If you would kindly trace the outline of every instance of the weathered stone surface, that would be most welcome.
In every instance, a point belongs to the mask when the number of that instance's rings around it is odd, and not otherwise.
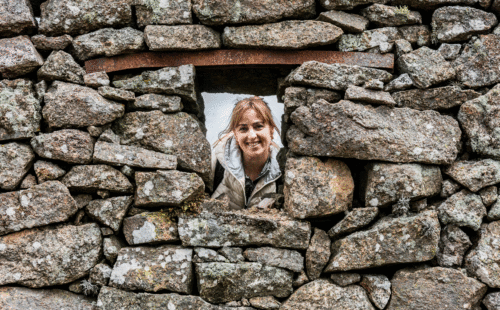
[[[108,1],[90,0],[85,1],[67,0],[50,0],[45,2],[41,6],[41,18],[39,28],[40,33],[47,35],[55,36],[65,34],[81,34],[90,32],[105,27],[118,27],[125,26],[132,23],[132,12],[129,0],[112,0]]]
[[[220,34],[216,31],[204,25],[180,25],[178,26],[146,26],[144,33],[145,42],[151,51],[191,51],[211,49],[216,49],[221,47],[221,41]]]
[[[127,211],[133,200],[133,196],[123,196],[119,197],[115,197],[107,199],[100,200],[100,199],[91,201],[86,208],[87,211],[90,216],[102,224],[108,226],[116,232],[118,231],[121,225],[123,219]]]
[[[423,89],[431,86],[455,78],[455,69],[444,58],[440,53],[436,51],[424,46],[408,54],[401,56],[397,61],[397,66],[402,73],[408,73],[412,79],[415,86]]]
[[[98,30],[94,32],[75,37],[72,43],[74,50],[75,57],[81,60],[85,60],[99,56],[104,56],[108,57],[122,54],[138,52],[145,49],[145,45],[143,32],[129,27],[119,29],[107,28]]]
[[[412,46],[410,42],[404,39],[399,39],[394,42],[395,53],[398,58],[405,54],[411,53],[413,50]]]
[[[149,243],[165,242],[174,241],[178,241],[179,237],[177,227],[177,223],[170,217],[166,214],[161,212],[148,212],[146,213],[138,214],[134,216],[125,218],[123,222],[123,233],[128,244],[133,245]]]
[[[0,285],[14,283],[34,288],[64,284],[72,282],[86,275],[89,269],[98,263],[100,258],[102,241],[100,229],[95,223],[78,226],[66,226],[59,228],[48,228],[25,230],[0,237],[0,254]],[[45,186],[46,182],[39,186]]]
[[[356,273],[348,273],[344,272],[342,273],[337,273],[331,274],[331,280],[336,284],[343,287],[360,282],[361,278],[360,274]]]
[[[220,254],[229,260],[229,262],[234,263],[241,262],[245,261],[245,257],[243,255],[243,249],[238,247],[231,247],[225,246],[218,250],[219,255]]]
[[[392,97],[390,93],[381,91],[372,90],[361,87],[350,85],[346,91],[344,99],[349,100],[359,101],[369,103],[382,105],[386,105],[392,107],[396,105],[396,103]]]
[[[60,168],[57,164],[50,162],[41,160],[37,160],[34,165],[35,174],[36,174],[38,181],[39,184],[49,180],[55,180],[59,178],[65,174],[66,172],[64,169]]]
[[[348,13],[340,11],[336,11],[332,10],[332,11],[323,12],[318,16],[317,20],[331,23],[341,28],[344,32],[349,33],[359,33],[365,31],[369,24],[369,20],[362,16]]]
[[[491,208],[488,213],[487,218],[491,221],[500,220],[500,203],[498,200]]]
[[[48,37],[42,34],[31,36],[31,41],[38,50],[63,50],[72,43],[73,39],[71,36],[66,34],[61,36],[55,37]]]
[[[311,233],[311,225],[307,222],[302,222],[294,220],[283,213],[276,212],[272,213],[257,212],[249,210],[240,210],[242,211],[220,212],[215,214],[203,212],[196,216],[180,216],[178,223],[179,234],[184,246],[202,246],[211,247],[234,246],[262,246],[267,245],[276,247],[296,249],[307,249]]]
[[[235,24],[259,24],[276,22],[281,19],[301,19],[310,18],[315,15],[315,0],[309,0],[279,1],[255,0],[250,2],[238,2],[226,0],[192,0],[193,6],[193,11],[203,24],[212,25]]]
[[[105,71],[101,71],[99,72],[95,72],[87,74],[86,73],[83,77],[85,85],[89,87],[98,88],[102,86],[108,86],[110,85],[110,81],[109,77]]]
[[[174,114],[164,114],[159,111],[153,111],[149,112],[137,112],[127,113],[123,118],[116,122],[114,127],[115,131],[121,138],[121,144],[133,144],[142,146],[163,153],[177,156],[178,165],[180,168],[200,174],[205,181],[208,180],[211,167],[210,164],[210,156],[211,152],[210,145],[202,131],[196,119],[188,114],[181,112]]]
[[[403,38],[397,28],[393,27],[387,27],[383,28],[379,28],[365,31],[359,34],[343,34],[338,43],[339,49],[341,51],[347,52],[350,51],[363,51],[367,50],[371,48],[379,48],[381,53],[386,53],[392,50],[395,41]]]
[[[314,228],[314,234],[311,240],[308,248],[306,252],[306,269],[308,277],[311,281],[315,280],[319,278],[324,268],[328,262],[331,254],[330,248],[331,242],[326,232],[318,228]]]
[[[28,171],[31,167],[35,157],[33,152],[29,146],[21,143],[11,142],[13,143],[0,144],[0,188],[6,190],[14,190],[21,182]]]
[[[264,265],[275,267],[278,267],[290,270],[295,272],[299,272],[304,269],[304,257],[298,252],[293,250],[281,249],[269,247],[263,247],[259,248],[250,248],[246,249],[243,253],[244,257],[249,261],[254,262],[258,262]]]
[[[149,25],[157,24],[162,25],[192,24],[192,7],[191,0],[173,0],[161,1],[155,6],[151,5],[151,2],[144,0],[134,0],[135,3],[137,23],[140,28]]]
[[[291,113],[301,106],[310,106],[319,99],[323,99],[331,103],[338,102],[342,97],[339,93],[330,90],[300,87],[287,87],[285,90],[283,100],[285,106],[284,109],[284,118],[285,122],[289,122],[289,118]]]
[[[445,173],[451,177],[457,182],[466,187],[472,192],[476,192],[483,188],[500,182],[500,162],[492,159],[481,159],[483,160],[465,161],[458,161],[446,168]]]
[[[102,96],[107,99],[126,102],[134,102],[135,100],[135,95],[133,92],[115,88],[107,86],[102,86],[98,88],[98,93]]]
[[[231,301],[237,301],[243,298],[262,297],[266,296],[285,297],[289,296],[293,291],[292,286],[293,272],[284,269],[268,266],[258,263],[237,263],[239,264],[213,262],[215,263],[201,263],[195,264],[196,269],[198,289],[202,298],[213,303],[221,303]]]
[[[296,274],[292,283],[292,286],[295,288],[301,287],[303,285],[309,282],[310,282],[306,273],[303,269],[301,272]]]
[[[135,110],[159,110],[165,113],[173,113],[181,111],[183,108],[180,97],[176,96],[167,96],[155,94],[146,94],[138,97],[137,96],[135,101],[127,105],[128,108]]]
[[[110,280],[109,285],[120,289],[131,290],[141,290],[151,292],[155,292],[166,289],[171,291],[189,294],[192,288],[193,275],[192,260],[193,250],[177,246],[165,245],[156,247],[146,247],[122,248],[114,265]]]
[[[440,168],[437,166],[431,166],[416,164],[371,163],[365,166],[366,174],[366,188],[364,193],[364,197],[366,206],[377,207],[381,207],[388,206],[396,202],[401,198],[410,198],[415,200],[439,194],[442,186],[442,180]]]
[[[383,90],[384,86],[384,83],[381,81],[374,79],[366,81],[363,87],[370,90],[375,90],[379,91]]]
[[[450,197],[438,207],[440,221],[444,224],[452,224],[461,227],[463,226],[468,227],[476,231],[481,227],[482,219],[487,214],[486,209],[479,195],[474,194],[464,189]]]
[[[0,309],[17,310],[27,310],[62,309],[74,309],[75,305],[78,305],[78,310],[91,310],[96,309],[92,303],[93,301],[91,298],[81,295],[74,294],[64,290],[54,289],[47,290],[37,289],[38,290],[20,287],[0,287]]]
[[[0,15],[3,17],[0,21],[0,37],[4,37],[31,32],[37,27],[37,23],[33,15],[31,7],[30,1],[26,0],[2,0],[0,8]]]
[[[389,301],[391,294],[391,283],[388,278],[384,275],[376,275],[368,274],[364,275],[360,284],[367,292],[370,299],[376,307],[383,310]]]
[[[394,5],[406,5],[411,7],[425,10],[434,9],[438,6],[463,4],[472,6],[477,3],[484,1],[476,0],[421,0],[417,1],[409,0],[393,0],[392,3]]]
[[[483,300],[483,304],[485,305],[488,310],[499,310],[500,308],[500,292],[493,292],[495,293],[490,293],[486,295],[486,296]]]
[[[131,193],[133,189],[132,185],[126,177],[117,170],[107,165],[80,165],[78,166],[73,166],[71,170],[66,174],[62,180],[63,185],[64,184],[71,190],[77,191],[92,192],[99,190],[107,190],[118,193]]]
[[[53,223],[63,222],[78,211],[76,204],[66,187],[58,181],[49,181],[26,190],[19,191],[0,194],[0,235],[29,228],[37,227]],[[1,268],[1,260],[0,262],[0,270]]]
[[[40,67],[44,63],[43,59],[30,40],[28,36],[19,36],[17,37],[4,39],[0,39],[0,72],[3,78],[8,78],[10,79],[18,77],[31,72]]]
[[[343,32],[340,28],[330,23],[319,21],[312,21],[285,21],[277,23],[261,25],[252,25],[237,27],[225,27],[223,35],[223,42],[224,46],[234,48],[284,49],[301,49],[324,45],[330,45],[337,41]]]
[[[481,94],[472,90],[461,90],[460,88],[451,86],[444,86],[446,87],[441,87],[429,89],[415,89],[393,93],[392,96],[397,103],[399,107],[406,107],[419,110],[428,110],[432,109],[437,110],[443,110],[452,108],[461,105],[467,101],[479,97]]]
[[[498,194],[498,190],[496,186],[489,186],[479,191],[479,194],[482,200],[483,204],[487,207],[491,206],[496,200],[497,202]]]
[[[82,164],[91,162],[94,146],[94,141],[88,133],[79,130],[71,129],[65,129],[50,133],[38,135],[31,140],[31,145],[33,149],[39,156],[50,159],[60,160],[71,163],[78,163]]]
[[[403,12],[400,8],[393,6],[389,6],[381,4],[374,4],[362,10],[361,9],[361,14],[369,20],[373,24],[380,27],[389,26],[396,26],[416,24],[422,24],[422,18],[421,14],[417,11],[413,11]]]
[[[289,158],[286,163],[284,183],[285,209],[292,217],[302,219],[306,218],[328,216],[342,212],[348,209],[352,203],[354,187],[354,182],[350,170],[346,164],[338,160],[330,159],[323,163],[320,159],[312,157],[301,157],[299,158]]]
[[[402,37],[409,42],[418,46],[429,46],[431,43],[431,31],[429,25],[412,25],[406,26],[397,27]]]
[[[464,265],[468,272],[490,287],[495,288],[500,288],[500,248],[498,242],[498,237],[500,233],[500,220],[482,225],[479,235],[479,240],[467,254],[465,258]]]
[[[393,295],[386,310],[407,309],[420,309],[424,310],[443,309],[478,309],[482,296],[486,293],[487,287],[479,281],[468,277],[458,270],[440,267],[417,269],[404,269],[397,271],[391,281]]]
[[[369,224],[376,218],[379,213],[378,207],[369,207],[367,208],[357,208],[348,213],[344,218],[328,231],[328,235],[332,238],[336,238],[341,235],[353,232]]]
[[[37,74],[38,80],[44,80],[49,81],[58,80],[78,84],[84,84],[83,77],[86,71],[77,63],[75,61],[71,55],[63,51],[53,51],[46,60],[42,67],[38,70]]]
[[[447,6],[436,9],[432,16],[432,21],[433,35],[441,42],[455,42],[464,41],[470,39],[472,36],[487,32],[498,23],[495,14],[486,12],[478,9],[463,6]]]
[[[435,211],[425,211],[412,216],[396,218],[386,217],[382,219],[367,230],[354,233],[342,239],[336,241],[332,243],[332,255],[329,265],[326,267],[325,272],[345,271],[350,270],[361,269],[399,263],[419,262],[431,260],[435,255],[438,246],[440,230],[439,222]]]
[[[309,108],[301,107],[291,114],[291,118],[295,125],[290,128],[287,133],[288,146],[294,153],[312,156],[325,156],[355,158],[365,160],[380,160],[396,162],[418,162],[432,164],[450,164],[456,159],[460,142],[461,131],[456,120],[449,116],[444,116],[434,111],[421,111],[405,108],[391,108],[384,106],[375,107],[361,105],[345,100],[332,104],[320,100]]]
[[[456,226],[448,225],[441,232],[441,236],[438,250],[436,254],[437,261],[440,266],[444,267],[457,268],[462,266],[462,263],[465,252],[467,251],[472,244],[469,238],[466,233]]]
[[[27,189],[37,185],[37,181],[35,176],[31,174],[28,174],[23,180],[20,185],[19,188],[22,189]]]
[[[195,255],[193,259],[194,264],[195,263],[210,262],[229,262],[229,260],[225,257],[220,254],[219,255],[217,251],[211,249],[198,247],[194,249]],[[244,257],[243,260],[244,262]]]
[[[388,0],[353,0],[349,1],[335,0],[319,0],[319,1],[323,8],[327,9],[328,10],[350,10],[357,6],[369,4],[373,3],[377,3],[384,4],[388,2]]]
[[[457,192],[460,188],[460,185],[449,179],[443,181],[440,195],[442,198],[446,198],[452,195]]]
[[[281,305],[281,303],[273,297],[272,296],[268,296],[266,297],[256,297],[249,299],[250,304],[254,307],[258,309],[269,310],[275,309],[279,309]]]
[[[87,206],[88,204],[92,199],[92,195],[88,194],[81,194],[73,196],[78,208],[81,209]]]
[[[110,266],[104,263],[100,263],[96,265],[90,270],[89,277],[89,281],[95,285],[102,286],[103,286],[107,285],[111,274],[112,270]]]
[[[446,60],[455,60],[459,55],[461,48],[461,44],[452,44],[442,43],[438,49],[438,52],[440,52]]]
[[[384,91],[390,92],[395,91],[407,89],[412,87],[413,86],[413,82],[410,77],[407,73],[403,73],[405,74],[402,74],[397,78],[393,80],[384,87]]]
[[[115,262],[119,252],[122,247],[125,246],[116,236],[112,235],[108,236],[110,237],[104,238],[103,243],[103,253],[107,260],[113,263]]]
[[[359,286],[350,286],[343,288],[336,285],[325,279],[318,279],[301,287],[283,303],[280,309],[285,310],[300,310],[307,309],[311,310],[332,309],[347,310],[351,309],[366,310],[376,310],[371,304],[365,291]]]

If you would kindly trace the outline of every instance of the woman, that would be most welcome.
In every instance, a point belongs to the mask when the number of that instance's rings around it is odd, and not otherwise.
[[[274,121],[270,110],[266,103],[259,97],[253,97],[239,101],[233,109],[228,127],[220,134],[221,138],[214,144],[212,155],[212,172],[214,179],[214,191],[212,198],[225,194],[230,198],[230,208],[235,209],[249,208],[258,204],[264,194],[276,192],[276,181],[281,175],[276,156],[280,148],[272,141],[275,130],[280,133]]]

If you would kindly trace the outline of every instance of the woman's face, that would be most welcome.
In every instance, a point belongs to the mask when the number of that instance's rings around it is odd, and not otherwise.
[[[268,157],[270,145],[272,140],[273,130],[259,115],[254,109],[249,109],[244,112],[242,117],[233,132],[237,142],[245,157],[248,158]]]

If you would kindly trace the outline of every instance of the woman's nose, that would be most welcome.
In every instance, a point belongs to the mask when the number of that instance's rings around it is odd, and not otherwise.
[[[257,136],[255,130],[253,129],[249,129],[248,133],[248,137],[251,138],[255,138]]]

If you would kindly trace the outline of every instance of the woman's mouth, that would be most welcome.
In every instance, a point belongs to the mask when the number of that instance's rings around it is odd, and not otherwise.
[[[259,142],[255,142],[253,143],[247,143],[247,145],[251,148],[253,148],[259,145]]]

